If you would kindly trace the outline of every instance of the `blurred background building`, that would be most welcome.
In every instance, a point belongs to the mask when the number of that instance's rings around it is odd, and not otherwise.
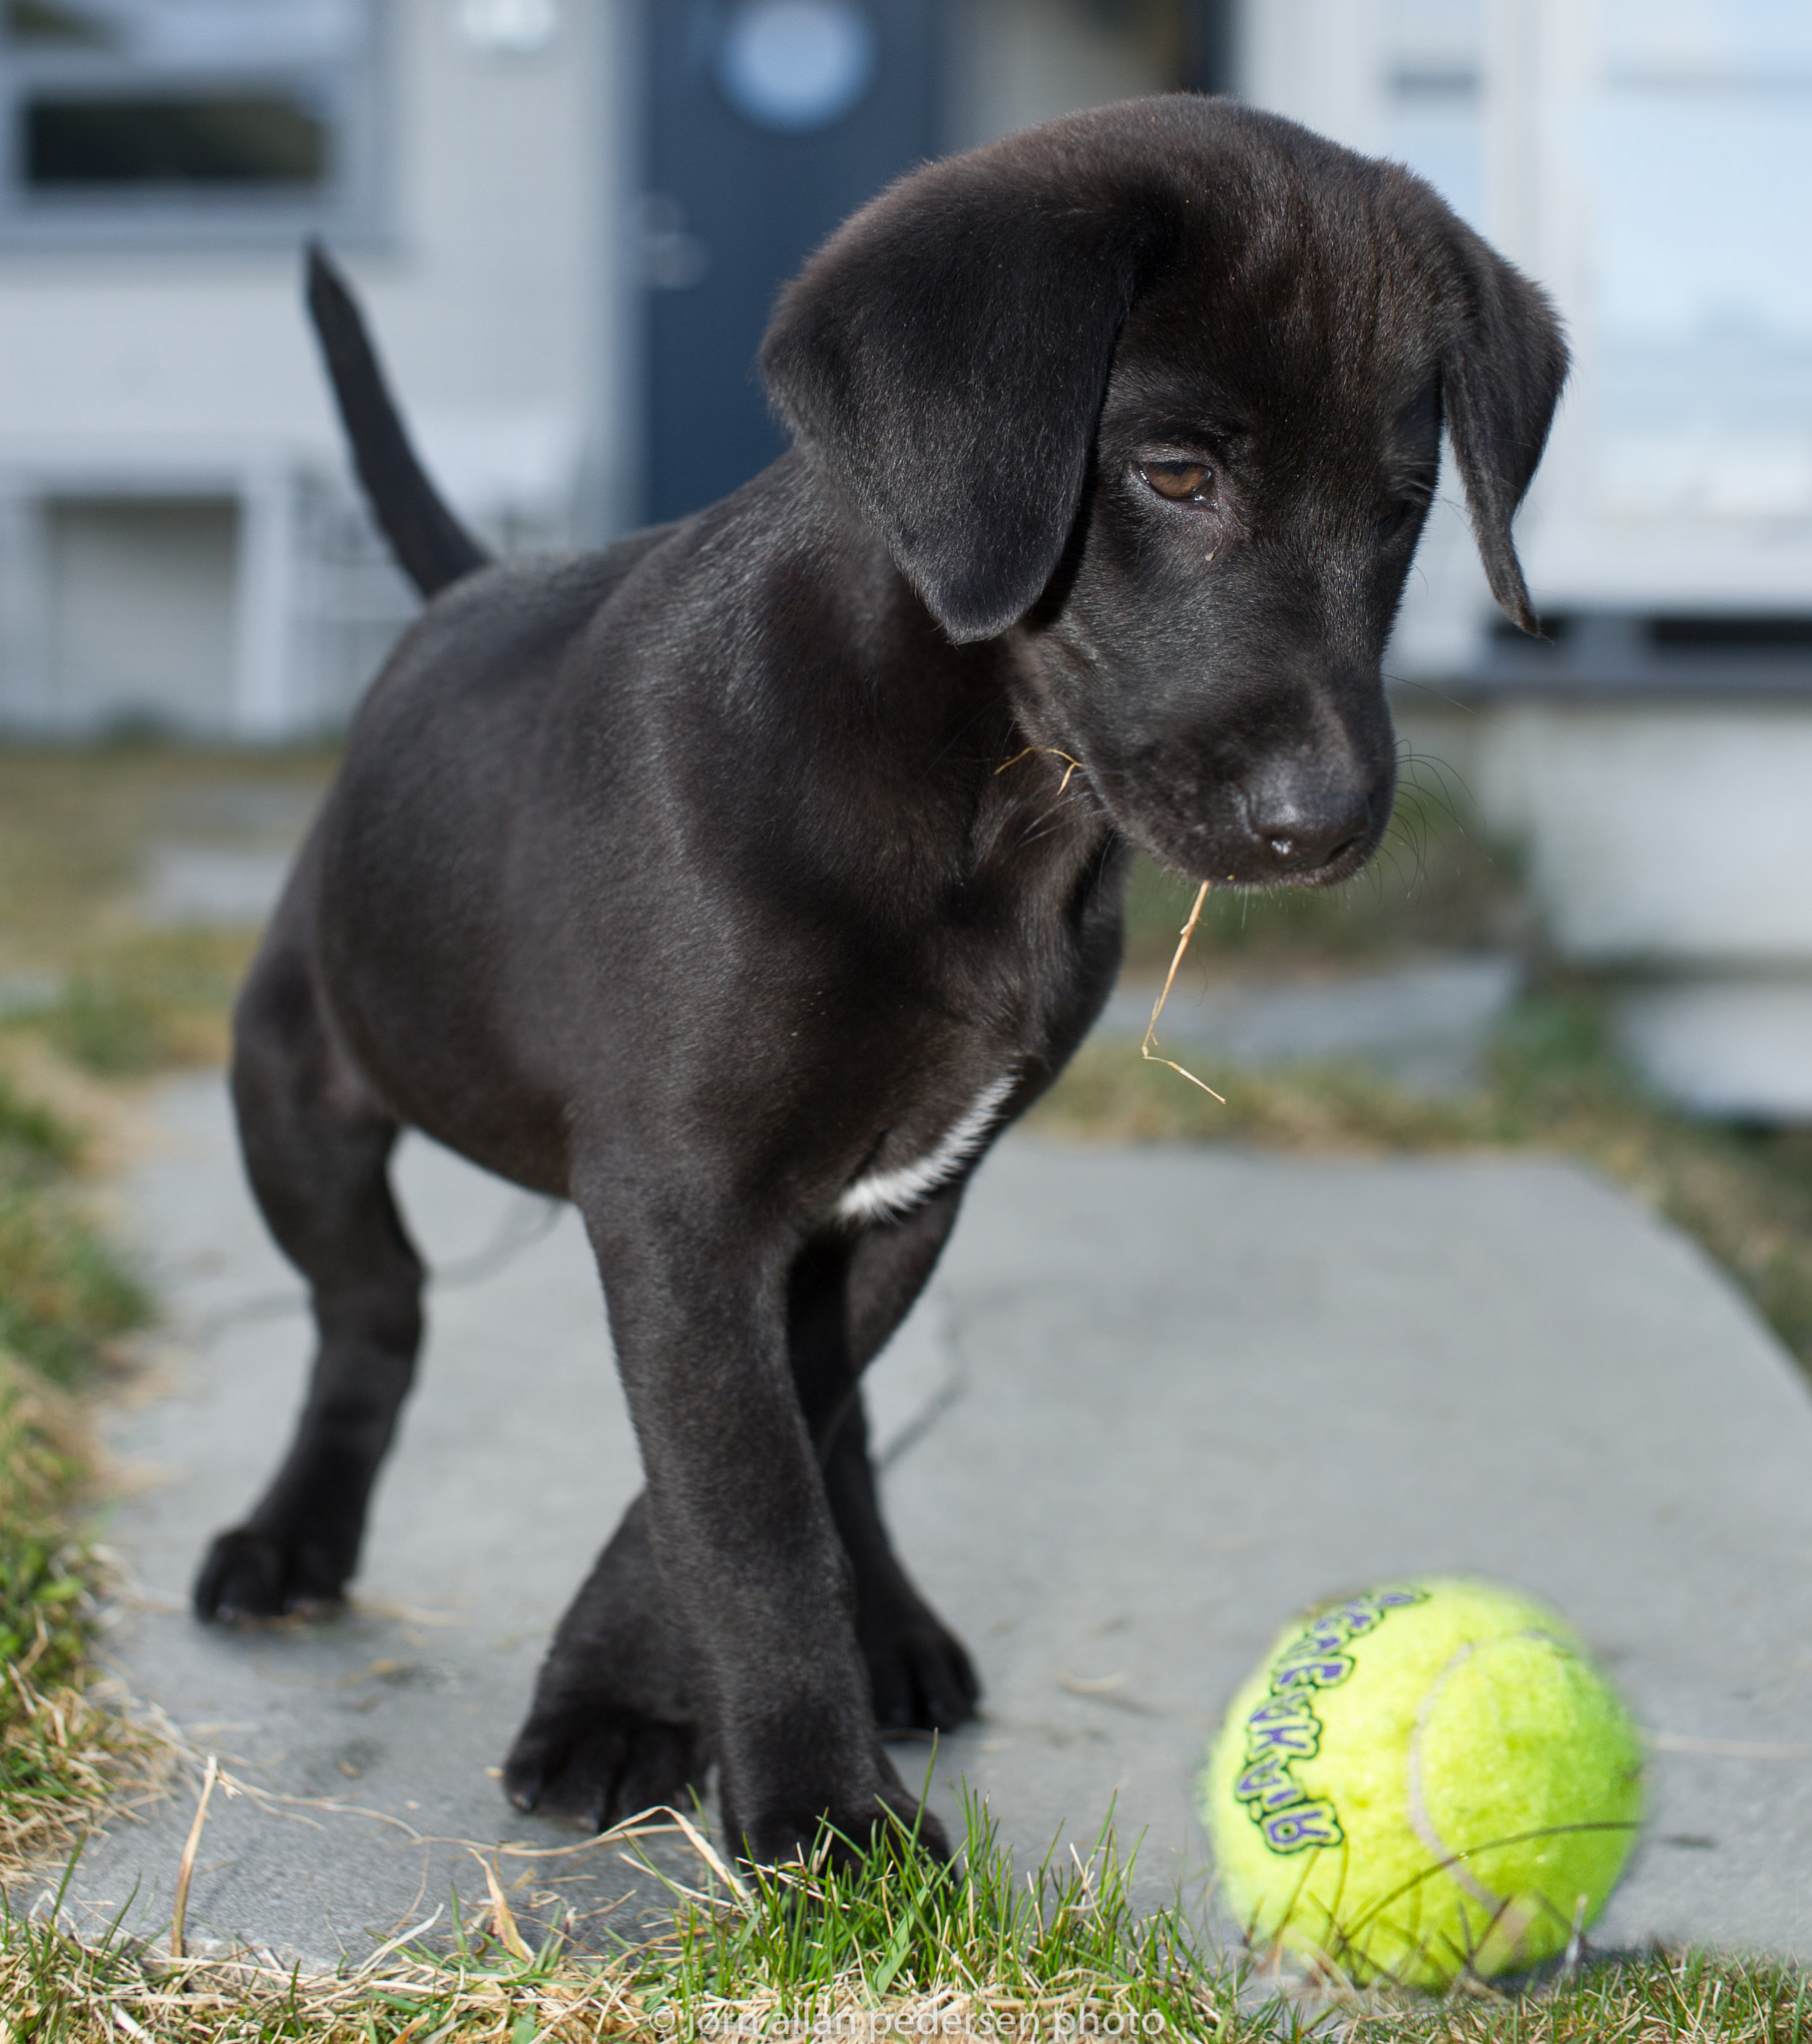
[[[1393,652],[1401,721],[1417,745],[1456,767],[1495,831],[1528,847],[1530,884],[1548,940],[1563,960],[1619,975],[1627,1046],[1661,1088],[1698,1111],[1738,1118],[1812,1120],[1812,9],[1801,0],[1248,0],[1240,16],[1239,89],[1358,148],[1405,160],[1554,294],[1568,319],[1578,366],[1518,537],[1547,640],[1529,641],[1492,613],[1451,480],[1421,555]]]
[[[749,367],[774,289],[841,217],[917,161],[1098,100],[1224,80],[1217,9],[1171,0],[41,0],[0,4],[0,723],[16,731],[74,736],[133,727],[266,743],[336,728],[413,606],[355,499],[298,299],[300,247],[318,235],[355,276],[432,469],[465,515],[506,551],[587,540],[710,502],[780,450]]]
[[[1520,537],[1548,640],[1520,641],[1492,610],[1451,490],[1426,541],[1391,662],[1411,742],[1454,766],[1495,828],[1529,845],[1531,884],[1560,956],[1626,976],[1629,1041],[1663,1084],[1708,1112],[1812,1118],[1812,10],[1801,0],[6,0],[0,7],[0,726],[62,739],[143,727],[214,740],[272,743],[336,729],[413,606],[354,498],[297,298],[299,246],[319,235],[360,285],[430,464],[466,516],[506,551],[588,541],[719,496],[778,450],[748,366],[773,289],[835,221],[910,164],[1077,107],[1161,89],[1227,90],[1417,169],[1559,298],[1580,366]]]

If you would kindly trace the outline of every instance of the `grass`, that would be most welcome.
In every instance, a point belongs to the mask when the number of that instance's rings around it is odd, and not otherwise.
[[[362,1972],[317,1981],[260,1970],[246,1959],[172,1959],[119,1936],[81,1939],[51,1921],[0,1919],[0,2044],[321,2039],[330,2044],[533,2044],[542,2039],[879,2031],[1054,2038],[1151,2033],[1226,2041],[1335,2036],[1362,2044],[1535,2044],[1687,2038],[1766,2044],[1812,2036],[1812,1984],[1798,1971],[1721,1955],[1651,1954],[1593,1965],[1515,1996],[1472,1985],[1439,2001],[1292,1988],[1228,1964],[1202,1940],[1190,1911],[1136,1912],[1111,1838],[1089,1859],[1016,1872],[974,1809],[961,1885],[885,1852],[861,1870],[761,1877],[739,1896],[708,1871],[661,1943],[598,1957],[552,1939],[533,1949],[502,1898],[445,1953],[402,1946]],[[100,1568],[73,1532],[93,1475],[83,1401],[150,1302],[95,1225],[88,1200],[95,1146],[76,1118],[44,1104],[71,1069],[99,1075],[104,1097],[140,1075],[222,1054],[229,994],[251,946],[246,930],[147,929],[132,909],[147,844],[175,835],[246,839],[246,787],[292,817],[322,781],[321,757],[251,762],[127,748],[81,757],[0,750],[0,1871],[43,1861],[146,1772],[147,1748],[89,1681]],[[1512,1017],[1476,1099],[1419,1100],[1357,1070],[1212,1072],[1224,1109],[1122,1044],[1091,1044],[1038,1112],[1042,1127],[1083,1140],[1239,1142],[1305,1152],[1552,1148],[1589,1160],[1696,1237],[1750,1294],[1800,1359],[1812,1366],[1812,1139],[1712,1130],[1682,1122],[1643,1096],[1616,1061],[1605,1024],[1606,989],[1554,977]],[[1192,968],[1303,972],[1516,936],[1522,912],[1512,865],[1469,837],[1441,801],[1412,792],[1379,872],[1335,896],[1210,897]],[[1135,971],[1162,972],[1189,890],[1144,867],[1132,886],[1130,955]]]
[[[77,1067],[105,1078],[134,1078],[177,1066],[220,1063],[226,1057],[228,1008],[254,948],[251,932],[234,929],[183,928],[119,935],[76,955],[57,996],[24,1011],[23,1021]]]
[[[155,1775],[156,1754],[96,1680],[90,1653],[104,1587],[102,1559],[79,1535],[95,1475],[86,1399],[118,1358],[118,1341],[151,1318],[154,1302],[94,1218],[97,1143],[117,1115],[83,1073],[114,1082],[223,1054],[228,1001],[254,940],[244,929],[147,928],[134,907],[148,845],[161,839],[260,843],[279,833],[322,781],[325,763],[311,756],[263,763],[127,746],[80,754],[0,748],[0,1874],[16,1872],[69,1845],[96,1813]]]
[[[218,1062],[225,1054],[229,1003],[256,941],[252,928],[148,927],[136,908],[149,848],[162,841],[271,848],[287,843],[324,782],[332,761],[320,751],[256,758],[124,744],[80,753],[0,746],[0,1025],[7,1034],[27,1030],[86,1071],[126,1079],[183,1064]]]
[[[89,1375],[107,1340],[141,1323],[149,1313],[149,1298],[90,1221],[74,1183],[78,1146],[73,1129],[0,1078],[0,1354],[52,1384],[74,1389]]]
[[[101,1585],[94,1552],[72,1536],[71,1519],[93,1465],[80,1393],[102,1372],[111,1341],[149,1317],[150,1298],[100,1235],[82,1203],[75,1177],[83,1149],[75,1128],[0,1079],[0,1871],[26,1864],[79,1834],[89,1813],[143,1772],[144,1742],[92,1693],[88,1653]]]
[[[1555,2044],[1689,2038],[1717,2044],[1798,2044],[1812,2019],[1812,1985],[1788,1968],[1688,1953],[1590,1961],[1528,1995],[1474,1982],[1440,2001],[1324,1984],[1305,1989],[1221,1956],[1202,1941],[1185,1907],[1138,1910],[1110,1832],[1092,1852],[1017,1870],[978,1803],[970,1803],[961,1882],[885,1840],[844,1871],[818,1861],[728,1881],[709,1850],[697,1887],[674,1886],[674,1927],[649,1945],[581,1955],[555,1934],[532,1947],[497,1881],[482,1922],[460,1925],[451,1953],[403,1943],[338,1976],[309,1978],[258,1965],[250,1955],[171,1960],[117,1936],[81,1941],[47,1920],[0,1924],[0,2007],[20,2044],[118,2044],[121,2038],[179,2044],[305,2038],[328,2044],[549,2044],[554,2040],[928,2036],[1049,2040],[1166,2038],[1261,2044],[1316,2037],[1368,2044]]]
[[[324,750],[265,755],[199,751],[141,743],[73,750],[0,745],[0,972],[67,960],[139,934],[131,906],[149,845],[162,841],[276,846],[290,839],[332,769],[332,756]]]

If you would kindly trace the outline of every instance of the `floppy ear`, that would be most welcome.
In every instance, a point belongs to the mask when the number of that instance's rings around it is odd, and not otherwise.
[[[985,177],[961,158],[908,178],[858,214],[824,246],[782,295],[761,347],[761,373],[776,409],[877,526],[899,567],[952,639],[961,644],[1000,634],[1032,608],[1058,565],[1077,513],[1119,330],[1166,229],[1159,211],[1029,175],[1003,176],[997,160]]]
[[[1539,463],[1568,370],[1569,354],[1561,323],[1547,294],[1468,231],[1459,245],[1463,306],[1461,324],[1442,357],[1442,392],[1445,417],[1464,483],[1477,543],[1494,598],[1526,633],[1540,631],[1512,539],[1511,522]]]

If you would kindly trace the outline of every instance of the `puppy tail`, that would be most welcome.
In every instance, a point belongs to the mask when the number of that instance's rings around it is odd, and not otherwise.
[[[490,557],[447,507],[420,464],[392,398],[358,306],[346,282],[318,243],[309,242],[306,257],[306,302],[319,341],[363,490],[401,568],[424,596],[430,596],[488,563]]]

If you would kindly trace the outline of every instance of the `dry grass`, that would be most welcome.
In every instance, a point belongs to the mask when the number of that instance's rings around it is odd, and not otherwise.
[[[289,840],[329,769],[324,756],[252,761],[136,746],[82,753],[0,748],[0,1873],[12,1873],[68,1848],[99,1811],[143,1790],[167,1756],[159,1742],[127,1721],[109,1690],[93,1683],[89,1651],[104,1585],[100,1560],[79,1534],[94,1459],[81,1395],[120,1364],[120,1338],[150,1317],[152,1302],[95,1218],[99,1181],[132,1148],[120,1078],[222,1055],[229,997],[254,939],[250,930],[147,927],[138,907],[151,849],[160,842],[262,848]]]
[[[121,2038],[181,2044],[307,2038],[342,2044],[539,2044],[539,2040],[884,2037],[1039,2040],[1165,2038],[1256,2044],[1317,2037],[1366,2044],[1801,2044],[1812,2016],[1812,1986],[1788,1968],[1688,1953],[1592,1962],[1527,1993],[1472,1982],[1441,2000],[1287,1982],[1211,1955],[1179,1909],[1135,1916],[1111,1842],[1086,1857],[1018,1873],[972,1805],[963,1883],[884,1843],[848,1874],[793,1866],[728,1885],[707,1864],[696,1888],[674,1887],[674,1928],[652,1943],[602,1957],[578,1955],[555,1938],[532,1950],[494,1878],[484,1920],[463,1927],[452,1954],[428,1954],[402,1937],[359,1967],[334,1976],[302,1976],[249,1953],[178,1960],[116,1937],[83,1941],[56,1927],[55,1911],[0,1926],[0,2036],[10,2044],[117,2044]]]
[[[324,784],[333,763],[326,753],[262,756],[196,754],[137,744],[77,753],[0,746],[0,1019],[11,1033],[27,1031],[88,1072],[127,1078],[182,1064],[218,1062],[225,1054],[229,1003],[256,940],[252,928],[146,927],[139,905],[149,851],[160,843],[265,849],[286,847]]]
[[[159,841],[282,844],[294,835],[296,823],[332,771],[332,756],[324,751],[253,756],[169,749],[147,744],[65,751],[0,745],[0,973],[63,964],[142,934],[133,906],[147,847]]]
[[[1398,1150],[1449,1150],[1489,1140],[1481,1111],[1472,1103],[1411,1097],[1357,1066],[1268,1070],[1237,1067],[1191,1051],[1191,1068],[1223,1097],[1220,1101],[1141,1060],[1137,1040],[1098,1038],[1086,1043],[1053,1091],[1034,1111],[1028,1126],[1081,1141],[1123,1143],[1229,1143],[1317,1154],[1378,1154]]]
[[[124,1813],[158,1796],[171,1775],[172,1756],[163,1741],[132,1719],[129,1701],[116,1685],[71,1673],[41,1688],[33,1680],[36,1665],[31,1651],[4,1669],[0,1699],[0,1880],[11,1882],[56,1863],[102,1819]],[[46,1659],[53,1659],[66,1636],[46,1626],[33,1643]]]
[[[107,1244],[90,1217],[81,1190],[66,1174],[9,1168],[0,1133],[0,1356],[9,1355],[40,1378],[67,1386],[80,1380],[109,1339],[140,1323],[149,1311],[149,1298]],[[0,1132],[4,1129],[6,1099],[0,1090]]]
[[[155,1748],[92,1686],[87,1652],[101,1588],[98,1560],[70,1529],[93,1458],[86,1411],[76,1391],[105,1367],[111,1341],[146,1316],[148,1297],[110,1251],[84,1209],[75,1176],[83,1149],[76,1128],[0,1081],[0,1875],[31,1865],[80,1836],[93,1812],[145,1783]]]

